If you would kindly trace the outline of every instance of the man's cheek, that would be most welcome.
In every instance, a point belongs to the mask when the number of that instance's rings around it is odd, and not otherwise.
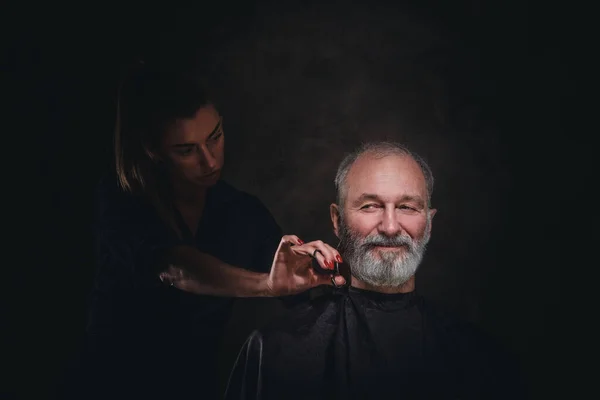
[[[360,237],[364,237],[368,235],[375,227],[375,226],[371,221],[367,221],[359,219],[352,221],[348,221],[348,229]]]

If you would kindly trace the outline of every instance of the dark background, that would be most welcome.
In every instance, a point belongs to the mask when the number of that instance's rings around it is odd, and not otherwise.
[[[368,2],[350,7],[342,2],[260,2],[205,4],[177,8],[172,3],[111,6],[107,3],[45,6],[9,5],[4,13],[8,54],[2,65],[11,72],[5,86],[11,90],[9,114],[17,121],[6,135],[11,141],[6,170],[18,196],[5,219],[17,221],[12,231],[17,240],[10,250],[18,255],[7,270],[19,273],[6,284],[8,319],[8,375],[3,375],[2,393],[8,398],[45,398],[51,395],[82,340],[88,296],[94,273],[90,224],[93,186],[109,166],[118,85],[127,65],[138,56],[157,55],[174,64],[191,61],[217,92],[226,132],[226,179],[239,188],[260,196],[287,233],[295,233],[306,241],[319,238],[334,244],[327,208],[334,198],[333,178],[338,161],[363,140],[390,139],[404,142],[428,159],[437,180],[432,201],[437,210],[430,247],[418,275],[417,287],[424,295],[472,321],[499,338],[520,357],[534,399],[563,392],[566,373],[562,343],[568,327],[560,281],[565,276],[563,248],[554,230],[562,216],[556,216],[554,202],[545,201],[554,181],[566,182],[569,176],[556,164],[553,154],[569,142],[561,123],[561,113],[570,93],[572,78],[563,63],[564,25],[551,22],[559,13],[548,8],[536,9],[537,20],[530,20],[527,2],[452,1],[425,1],[408,3]],[[237,309],[229,335],[234,346],[227,359],[249,329],[251,316]],[[561,141],[548,140],[549,135],[560,135]],[[251,309],[261,310],[260,300]]]

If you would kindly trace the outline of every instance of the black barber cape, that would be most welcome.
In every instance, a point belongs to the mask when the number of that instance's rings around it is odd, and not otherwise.
[[[295,309],[285,316],[250,336],[241,351],[230,378],[226,398],[251,400],[284,399],[511,399],[524,398],[516,363],[496,343],[472,326],[434,308],[415,292],[404,294],[383,294],[350,287],[325,295]]]

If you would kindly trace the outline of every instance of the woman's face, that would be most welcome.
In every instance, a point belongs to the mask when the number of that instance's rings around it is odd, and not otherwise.
[[[168,165],[172,178],[180,182],[206,187],[214,185],[219,179],[224,160],[224,135],[222,125],[222,119],[214,106],[208,105],[199,109],[192,118],[177,120],[166,133],[161,144],[161,153]]]

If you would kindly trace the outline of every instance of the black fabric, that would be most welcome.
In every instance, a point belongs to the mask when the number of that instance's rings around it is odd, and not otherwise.
[[[230,264],[247,269],[268,273],[282,233],[274,218],[257,198],[220,181],[208,191],[204,212],[195,237],[182,225],[185,234],[182,240],[160,220],[150,205],[140,198],[124,194],[118,187],[113,177],[106,177],[99,185],[96,194],[96,215],[97,275],[90,299],[88,335],[77,388],[71,388],[75,398],[130,398],[209,399],[218,398],[217,358],[220,339],[231,311],[233,299],[191,294],[163,285],[154,267],[157,251],[181,243],[191,245]]]
[[[338,290],[299,307],[263,329],[254,332],[243,346],[231,375],[226,395],[227,399],[261,400],[274,399],[520,399],[525,396],[517,362],[497,343],[472,326],[434,308],[415,292],[404,294],[383,294],[350,288]]]

